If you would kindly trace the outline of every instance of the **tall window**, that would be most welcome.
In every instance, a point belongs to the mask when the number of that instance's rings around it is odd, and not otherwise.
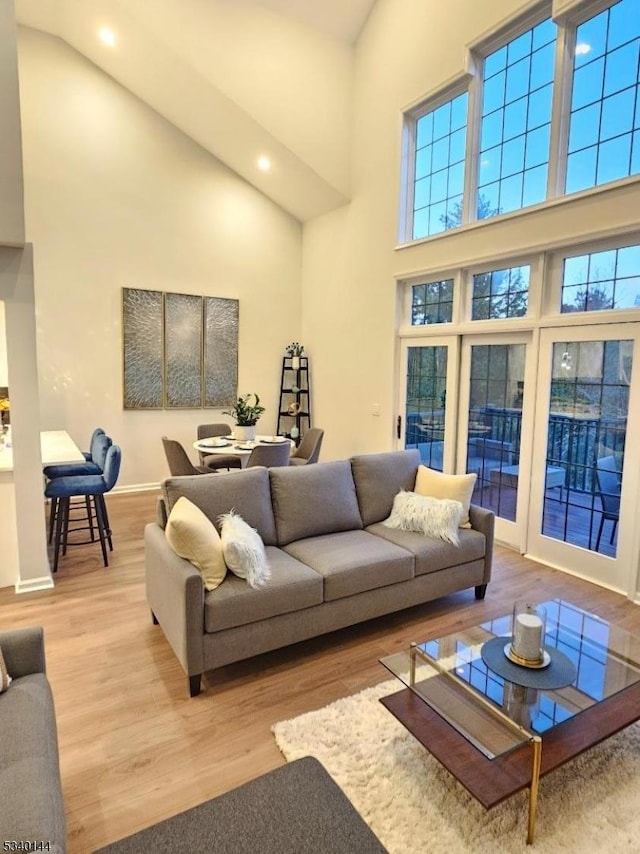
[[[556,25],[547,19],[486,57],[484,64],[483,88],[478,175],[477,218],[482,219],[538,203],[546,198],[554,69]]]
[[[561,309],[562,313],[617,309],[640,308],[640,244],[625,247],[569,257],[565,258],[562,286],[562,304]]]
[[[640,172],[640,9],[637,0],[620,0],[614,5],[577,27],[575,52],[566,181],[566,192],[570,193],[622,178]]]
[[[416,119],[415,177],[413,199],[413,240],[435,234],[460,224],[464,181],[467,110],[468,93],[464,93]]]

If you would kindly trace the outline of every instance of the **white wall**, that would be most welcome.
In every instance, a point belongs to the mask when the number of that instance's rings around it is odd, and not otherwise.
[[[491,4],[471,0],[450,0],[446,3],[428,4],[421,0],[378,0],[358,43],[356,53],[352,157],[352,204],[304,225],[303,335],[314,355],[315,421],[327,431],[322,456],[335,457],[394,448],[394,427],[397,410],[395,379],[397,295],[396,277],[511,251],[548,245],[556,240],[578,241],[607,228],[624,229],[636,224],[640,201],[640,183],[610,189],[563,205],[465,229],[403,249],[395,250],[398,218],[402,110],[464,70],[467,45],[500,24],[507,16],[531,6],[524,0],[492,0]],[[381,416],[372,415],[373,403],[381,403]]]
[[[34,244],[39,375],[43,429],[67,429],[84,449],[94,427],[100,425],[124,448],[120,486],[157,482],[168,473],[159,438],[165,433],[190,445],[198,423],[218,419],[219,412],[208,410],[125,412],[122,408],[121,290],[123,286],[239,298],[240,304],[239,393],[258,391],[268,408],[260,425],[268,432],[275,430],[282,348],[301,333],[301,229],[298,223],[61,41],[29,29],[19,31],[19,60],[23,137],[27,238]]]
[[[0,300],[0,386],[8,386],[8,368],[7,363],[6,340],[5,313],[5,308],[4,301]]]
[[[24,241],[24,224],[20,124],[20,112],[16,55],[16,27],[13,0],[0,0],[0,102],[0,115],[2,119],[2,131],[0,135],[0,244],[21,245]]]

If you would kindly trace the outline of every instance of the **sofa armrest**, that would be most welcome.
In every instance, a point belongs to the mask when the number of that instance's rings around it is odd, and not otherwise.
[[[32,674],[46,672],[43,628],[38,626],[0,632],[0,646],[10,677],[17,678]]]
[[[485,537],[485,565],[484,584],[488,583],[491,577],[494,540],[495,514],[490,510],[471,504],[469,510],[469,517],[472,529],[483,533]]]
[[[165,533],[156,523],[148,523],[145,528],[146,593],[148,604],[185,671],[190,676],[202,673],[204,669],[203,639],[204,633],[204,586],[201,574],[192,564],[177,555],[168,544]]]

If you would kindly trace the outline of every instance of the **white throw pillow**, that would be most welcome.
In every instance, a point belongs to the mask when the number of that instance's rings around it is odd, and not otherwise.
[[[238,514],[232,510],[228,513],[221,515],[218,519],[221,529],[221,538],[224,557],[227,567],[237,576],[247,580],[248,584],[253,588],[261,587],[270,579],[271,575],[267,560],[264,544],[258,532],[253,528]]]
[[[458,529],[463,512],[462,502],[448,499],[440,499],[419,495],[414,492],[401,491],[395,497],[391,513],[388,519],[383,522],[387,527],[421,533],[426,536],[441,539],[457,546],[459,545]]]
[[[198,507],[182,495],[174,505],[168,518],[165,533],[168,543],[176,554],[192,563],[202,574],[205,588],[209,591],[213,590],[221,584],[225,577],[227,569],[224,559],[221,538],[212,522]]]
[[[463,506],[463,514],[458,527],[470,528],[469,511],[470,504],[477,477],[475,473],[460,475],[450,475],[429,468],[423,465],[419,465],[414,488],[419,495],[428,496],[439,499],[448,499],[459,501]]]

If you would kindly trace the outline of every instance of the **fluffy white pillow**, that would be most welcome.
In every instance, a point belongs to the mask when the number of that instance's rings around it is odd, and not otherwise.
[[[449,499],[440,499],[419,495],[414,492],[401,491],[395,497],[391,513],[388,519],[383,522],[387,527],[421,533],[426,536],[440,539],[458,546],[459,544],[458,529],[463,512],[463,507],[461,502]]]
[[[192,563],[201,573],[205,587],[209,591],[213,590],[221,584],[226,575],[227,569],[223,555],[221,539],[214,525],[204,513],[186,497],[181,496],[174,505],[168,518],[165,533],[168,543],[176,554]]]
[[[449,499],[461,502],[463,506],[463,514],[458,527],[470,528],[469,511],[470,504],[477,477],[475,473],[460,475],[450,475],[429,468],[423,465],[419,465],[413,490],[420,495],[441,499]]]
[[[218,519],[221,529],[222,546],[225,562],[229,570],[239,577],[247,580],[248,584],[253,588],[261,587],[270,579],[271,575],[267,560],[264,544],[258,532],[253,528],[238,514],[232,510],[228,513],[221,515]]]

